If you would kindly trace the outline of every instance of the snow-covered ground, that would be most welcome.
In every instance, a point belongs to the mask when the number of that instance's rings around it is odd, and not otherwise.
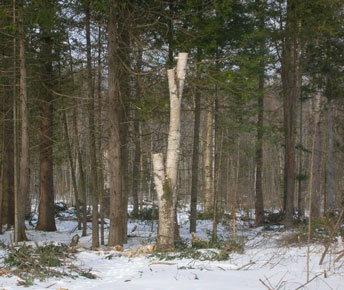
[[[29,289],[105,290],[109,289],[172,290],[215,290],[276,289],[344,289],[344,258],[335,264],[333,262],[336,256],[330,251],[322,267],[318,265],[323,249],[321,245],[311,245],[310,266],[310,283],[306,284],[306,265],[307,251],[306,247],[288,246],[280,247],[276,242],[284,233],[276,231],[265,231],[261,228],[256,229],[250,228],[239,222],[237,236],[245,241],[245,250],[243,254],[230,254],[228,260],[222,261],[202,261],[191,259],[182,259],[167,261],[160,261],[157,257],[143,256],[129,258],[122,253],[114,251],[92,251],[80,248],[73,263],[85,269],[89,269],[98,279],[89,279],[84,277],[72,278],[50,278],[44,281],[34,280],[34,285]],[[76,231],[76,221],[57,221],[58,232],[48,233],[31,230],[27,231],[28,238],[32,241],[37,241],[41,244],[52,242],[69,244],[73,235],[77,233],[81,236],[81,232]],[[130,249],[154,243],[156,226],[151,233],[151,222],[129,222],[128,232],[131,236],[124,248],[124,253]],[[3,273],[0,266],[0,290],[23,289],[17,285],[19,278],[15,276],[9,276]],[[197,235],[203,239],[207,239],[211,230],[211,221],[202,220],[197,223],[198,230]],[[188,229],[187,215],[181,215],[179,219],[181,226],[181,235],[183,239],[191,239]],[[230,225],[219,224],[219,236],[225,240],[231,233]],[[80,238],[80,243],[90,248],[91,242],[90,229],[88,236]],[[0,238],[7,245],[10,240],[10,231],[6,231]],[[343,244],[341,240],[333,246],[337,251],[343,249]],[[2,258],[6,253],[4,249],[0,251]],[[137,229],[132,234],[131,232],[136,225]]]

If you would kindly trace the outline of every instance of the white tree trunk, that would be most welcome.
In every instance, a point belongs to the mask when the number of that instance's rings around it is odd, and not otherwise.
[[[203,155],[204,161],[204,212],[208,214],[212,212],[213,190],[212,167],[212,128],[213,118],[212,114],[211,109],[207,112],[206,127],[206,134],[204,148],[204,153]]]
[[[158,246],[159,248],[170,249],[174,249],[174,215],[176,207],[177,195],[177,173],[179,156],[180,138],[180,118],[181,102],[184,85],[185,73],[188,53],[179,53],[176,70],[171,69],[167,71],[168,77],[170,97],[170,122],[168,140],[166,163],[166,173],[163,164],[163,157],[162,153],[157,153],[152,155],[153,163],[154,181],[158,197],[159,215]]]

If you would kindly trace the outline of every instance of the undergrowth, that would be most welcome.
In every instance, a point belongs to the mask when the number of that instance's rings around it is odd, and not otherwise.
[[[149,221],[153,219],[156,220],[158,219],[158,209],[156,208],[154,208],[154,213],[152,209],[153,208],[144,208],[141,210],[136,214],[133,213],[135,212],[131,212],[129,215],[129,219],[138,220]],[[152,216],[153,213],[153,218]]]
[[[234,253],[238,253],[242,254],[244,251],[244,245],[242,241],[234,240],[222,240],[215,243],[211,242],[207,243],[207,247],[202,246],[200,247],[194,245],[187,242],[179,242],[175,249],[175,252],[163,251],[156,251],[149,256],[152,258],[157,258],[160,260],[168,261],[180,259],[190,259],[202,261],[221,261],[228,260],[230,254]]]
[[[8,251],[4,259],[4,264],[10,272],[24,280],[23,285],[27,287],[32,286],[35,279],[44,280],[51,277],[69,277],[74,278],[78,276],[83,276],[87,278],[93,279],[96,277],[88,270],[86,271],[79,267],[72,264],[73,254],[69,250],[67,245],[63,244],[55,244],[52,243],[39,246],[24,245],[19,247],[5,246],[4,244],[0,245]]]
[[[310,237],[312,243],[326,243],[330,237],[330,233],[333,231],[335,223],[331,218],[320,218],[316,219],[313,219],[311,223],[311,228]],[[282,236],[279,240],[279,244],[283,246],[287,245],[288,246],[301,246],[306,244],[308,239],[308,226],[306,222],[305,224],[301,224],[292,232],[286,235]],[[334,236],[335,239],[340,236],[344,236],[344,229],[339,229]]]

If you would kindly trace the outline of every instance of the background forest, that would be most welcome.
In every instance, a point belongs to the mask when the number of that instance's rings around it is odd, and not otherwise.
[[[306,214],[318,219],[340,209],[343,196],[344,121],[343,78],[344,51],[343,0],[281,0],[277,1],[201,0],[121,0],[104,1],[2,0],[0,6],[0,99],[1,189],[0,193],[1,225],[15,226],[15,241],[26,240],[24,220],[38,211],[37,230],[55,231],[54,202],[61,201],[76,208],[79,229],[86,235],[88,218],[92,220],[92,247],[105,243],[104,218],[110,218],[108,245],[123,245],[126,241],[127,205],[136,218],[147,212],[146,205],[157,205],[151,153],[166,152],[170,109],[166,70],[174,67],[179,52],[189,53],[181,110],[181,140],[177,181],[178,208],[186,205],[190,211],[190,232],[196,232],[196,219],[209,217],[214,220],[213,235],[215,239],[217,220],[226,213],[235,220],[237,211],[260,226],[273,220],[289,227],[305,220]],[[175,239],[179,234],[175,226]]]

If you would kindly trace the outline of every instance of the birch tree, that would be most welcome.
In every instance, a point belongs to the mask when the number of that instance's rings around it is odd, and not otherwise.
[[[154,175],[154,179],[158,200],[159,213],[158,230],[158,249],[173,249],[174,247],[175,214],[177,197],[177,174],[180,143],[180,119],[181,103],[184,84],[188,53],[178,53],[177,64],[176,69],[170,69],[167,71],[170,97],[170,119],[168,139],[166,162],[165,166],[164,166],[162,153],[156,153],[152,154],[153,169]]]

